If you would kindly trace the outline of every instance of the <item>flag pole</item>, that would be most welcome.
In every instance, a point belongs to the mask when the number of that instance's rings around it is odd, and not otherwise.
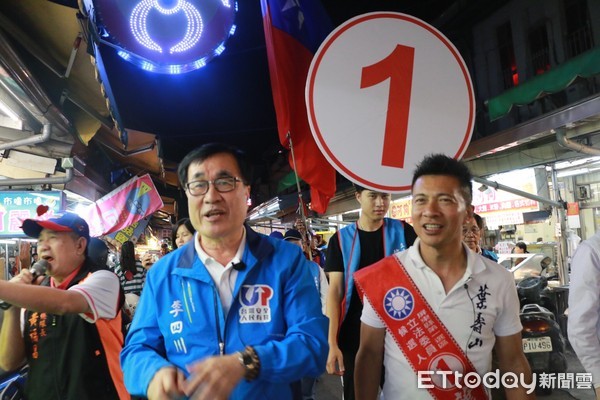
[[[297,168],[293,144],[290,131],[288,131],[286,135],[289,145],[291,154],[294,173],[298,194],[301,218],[304,224],[307,235],[309,231],[309,227],[304,209],[304,202],[301,190],[300,185],[299,177],[297,173]],[[306,243],[308,251],[309,259],[312,261],[311,243]],[[305,241],[309,238],[305,237],[303,241]]]

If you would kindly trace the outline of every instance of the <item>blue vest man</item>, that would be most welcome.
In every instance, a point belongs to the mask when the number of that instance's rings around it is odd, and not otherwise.
[[[325,270],[329,275],[330,284],[327,299],[327,315],[330,320],[328,338],[330,348],[327,363],[327,373],[343,376],[344,400],[351,400],[355,399],[353,382],[354,366],[354,359],[358,350],[360,339],[360,320],[362,305],[353,282],[352,274],[358,270],[374,263],[386,256],[405,249],[413,243],[416,237],[415,231],[409,224],[385,217],[388,211],[391,199],[390,194],[374,191],[355,185],[356,191],[355,196],[361,207],[361,213],[357,222],[342,229],[330,239],[327,252]]]

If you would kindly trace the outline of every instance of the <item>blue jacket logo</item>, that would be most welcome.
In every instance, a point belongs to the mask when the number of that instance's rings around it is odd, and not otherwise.
[[[243,306],[268,306],[270,297],[271,299],[273,292],[270,286],[264,285],[243,285],[241,289],[240,296],[240,301]]]
[[[267,323],[271,321],[271,317],[270,300],[273,296],[274,291],[269,285],[243,285],[239,294],[239,299],[241,306],[239,313],[239,323]]]

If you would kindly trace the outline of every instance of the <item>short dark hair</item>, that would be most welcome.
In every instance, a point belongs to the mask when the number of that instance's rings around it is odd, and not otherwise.
[[[477,225],[480,230],[483,230],[484,226],[483,225],[483,218],[479,215],[474,213],[473,216]]]
[[[367,190],[366,188],[357,184],[353,183],[354,188],[357,193],[361,193],[362,191]]]
[[[108,259],[108,255],[109,251],[107,244],[102,240],[98,238],[92,237],[88,245],[88,257],[93,260],[94,264],[102,267],[106,267]]]
[[[518,242],[515,244],[515,248],[518,247],[522,249],[525,253],[528,253],[527,246],[527,244],[523,242]]]
[[[213,155],[223,153],[232,155],[236,161],[238,165],[243,183],[249,185],[252,179],[252,167],[246,155],[243,151],[236,147],[222,143],[208,143],[197,148],[188,153],[179,164],[177,172],[180,183],[183,187],[187,183],[189,166],[194,163],[201,163]]]
[[[195,233],[195,229],[192,224],[190,219],[188,218],[182,218],[176,222],[172,229],[172,245],[174,249],[178,247],[176,243],[176,239],[177,233],[178,230],[181,225],[185,225],[189,232],[193,234]]]
[[[361,193],[366,190],[376,193],[380,193],[383,194],[388,193],[388,192],[371,189],[361,186],[357,184],[353,183],[354,189],[355,187],[355,192],[360,194]]]
[[[473,196],[472,193],[472,175],[469,169],[464,163],[443,154],[432,154],[425,157],[417,166],[413,174],[411,189],[414,188],[415,183],[421,176],[428,175],[435,175],[456,177],[465,197],[465,200],[468,206],[471,205]]]

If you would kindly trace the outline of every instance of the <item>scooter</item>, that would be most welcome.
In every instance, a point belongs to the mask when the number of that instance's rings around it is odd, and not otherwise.
[[[554,314],[549,308],[554,309],[550,298],[544,290],[547,285],[547,279],[542,276],[533,276],[521,280],[517,285],[517,290],[521,304],[520,318],[523,326],[522,337],[523,350],[533,372],[538,373],[563,373],[567,371],[566,350],[566,341],[557,322]],[[552,393],[552,388],[538,388],[537,393],[542,394],[548,394]]]

